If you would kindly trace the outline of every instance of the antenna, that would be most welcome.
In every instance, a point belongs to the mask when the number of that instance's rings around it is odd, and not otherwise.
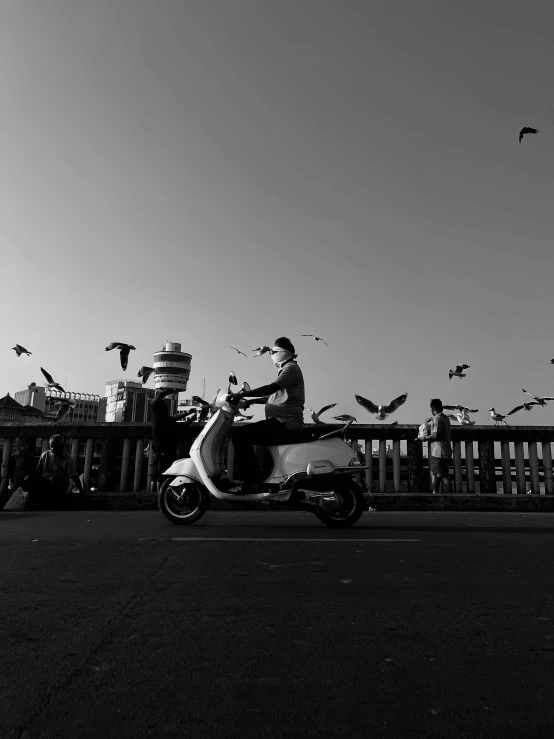
[[[203,393],[202,398],[205,399],[205,379],[204,377],[203,384]]]

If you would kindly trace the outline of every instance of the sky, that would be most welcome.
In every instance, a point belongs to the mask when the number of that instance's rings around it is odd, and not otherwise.
[[[504,413],[526,399],[521,389],[554,397],[554,334],[552,288],[554,261],[554,91],[552,85],[554,4],[547,2],[477,1],[239,0],[4,0],[0,186],[2,214],[0,219],[2,340],[0,396],[42,380],[41,365],[70,391],[104,394],[107,380],[132,378],[169,339],[193,357],[186,398],[225,387],[230,369],[254,388],[274,381],[277,373],[268,355],[253,359],[251,349],[285,335],[295,344],[306,387],[306,405],[316,410],[335,401],[334,413],[353,414],[360,423],[378,423],[355,402],[354,392],[382,404],[407,391],[408,401],[393,417],[401,423],[422,423],[432,397],[477,408],[476,423],[490,423],[488,408]],[[554,404],[512,416],[513,424],[554,425]],[[103,351],[112,340],[134,344],[126,373],[120,369],[118,352]],[[471,366],[465,379],[448,379],[448,369],[463,361]],[[522,126],[538,127],[540,134],[517,141]],[[33,353],[19,357],[10,348],[17,342]],[[301,337],[302,332],[322,336],[330,346]],[[254,407],[256,421],[263,419],[263,406]]]

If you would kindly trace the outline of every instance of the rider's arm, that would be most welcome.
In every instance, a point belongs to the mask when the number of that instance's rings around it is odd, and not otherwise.
[[[256,404],[261,404],[265,405],[268,401],[270,396],[268,395],[263,397],[254,399],[248,399],[248,403],[249,405]]]
[[[256,388],[245,392],[241,391],[239,393],[241,397],[250,399],[251,398],[258,398],[258,403],[262,402],[266,403],[269,396],[281,389],[279,385],[275,383],[272,383],[267,385]]]

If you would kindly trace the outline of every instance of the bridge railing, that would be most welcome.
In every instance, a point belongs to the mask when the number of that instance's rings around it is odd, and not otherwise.
[[[0,425],[0,438],[2,442],[2,460],[0,494],[7,491],[9,476],[18,486],[29,471],[36,467],[41,452],[48,448],[50,436],[54,433],[63,433],[68,450],[76,463],[79,474],[83,473],[85,489],[90,490],[92,480],[98,490],[106,492],[138,492],[151,490],[155,476],[150,423],[62,424]],[[554,427],[504,427],[484,426],[460,427],[452,426],[453,455],[451,473],[453,492],[460,494],[553,494],[552,454],[554,441]],[[424,494],[431,492],[428,453],[428,445],[417,441],[418,426],[414,425],[350,425],[346,433],[347,442],[372,465],[364,474],[371,493]],[[178,426],[177,458],[188,456],[191,444],[202,428],[201,424]]]

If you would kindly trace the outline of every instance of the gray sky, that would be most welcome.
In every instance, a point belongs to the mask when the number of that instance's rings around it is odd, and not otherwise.
[[[246,351],[286,334],[295,344],[306,383],[306,404],[313,408],[335,401],[337,413],[353,413],[361,423],[375,420],[355,403],[354,392],[381,403],[408,391],[408,402],[395,416],[399,422],[421,423],[431,396],[480,408],[476,421],[486,422],[490,405],[503,413],[525,399],[520,388],[554,396],[552,281],[554,262],[554,124],[552,3],[330,0],[14,0],[3,4],[4,46],[0,228],[4,359],[0,368],[0,396],[42,379],[41,365],[70,390],[103,394],[106,380],[134,376],[166,340],[178,341],[194,356],[187,395],[201,392],[205,377],[207,398],[224,385],[230,368],[254,387],[274,380],[275,370],[267,356],[246,360],[228,348],[230,344]],[[514,416],[514,423],[554,425],[554,406]],[[111,340],[134,343],[127,372],[120,370],[118,353],[103,351]],[[472,365],[465,380],[448,380],[448,369],[461,361]],[[539,128],[540,134],[516,140],[523,125]],[[19,358],[8,348],[18,342],[34,353]],[[327,339],[330,348],[299,335],[312,332]]]

